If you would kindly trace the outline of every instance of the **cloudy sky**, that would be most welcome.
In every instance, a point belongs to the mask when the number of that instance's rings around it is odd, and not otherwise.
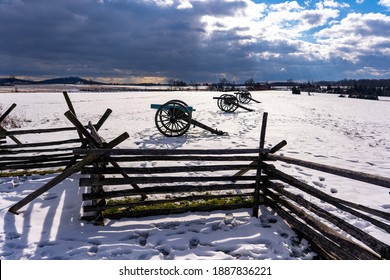
[[[218,82],[222,77],[238,83],[251,78],[257,81],[309,81],[369,78],[390,78],[390,0],[323,0],[319,1],[311,0],[287,1],[277,0],[71,0],[0,0],[0,76],[31,77],[37,79],[56,77],[78,76],[102,81],[137,82],[147,81],[162,82],[167,79],[176,79],[188,82]]]

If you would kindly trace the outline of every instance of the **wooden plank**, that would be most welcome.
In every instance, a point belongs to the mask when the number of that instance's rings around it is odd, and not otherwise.
[[[274,193],[267,189],[264,189],[265,195],[269,196],[280,204],[288,209],[295,215],[304,221],[310,226],[317,230],[321,233],[326,237],[338,244],[345,251],[349,254],[355,256],[359,259],[370,260],[378,260],[381,258],[377,255],[351,240],[347,238],[333,228],[320,221],[306,212],[291,203],[282,197],[278,196]]]
[[[68,111],[64,114],[72,124],[76,127],[78,132],[79,132],[88,140],[90,145],[93,145],[93,147],[99,147],[99,144],[87,130],[84,125],[82,125],[75,115],[70,111]]]
[[[327,238],[321,234],[314,230],[304,223],[293,216],[279,205],[272,200],[266,198],[267,205],[270,207],[292,227],[294,231],[298,232],[318,251],[324,257],[331,260],[356,260],[357,258],[349,253],[344,251],[340,246]]]
[[[270,149],[270,153],[272,154],[278,151],[283,148],[283,147],[287,145],[287,141],[285,140],[283,140],[277,144]]]
[[[95,126],[96,131],[98,131],[108,118],[112,112],[112,110],[111,109],[107,109],[103,115],[99,120],[97,124]],[[73,165],[80,157],[79,155],[75,155],[74,157],[69,163],[66,167],[66,169]],[[84,140],[80,148],[86,148],[88,145],[88,140]],[[82,135],[81,132],[79,135],[83,136]]]
[[[313,189],[319,196],[316,196],[319,198],[325,201],[332,201],[327,203],[329,203],[333,202],[334,203],[342,204],[343,206],[347,206],[367,213],[387,220],[390,221],[390,213],[370,208],[366,206],[349,201],[334,197],[326,194],[308,185],[307,185],[309,189]],[[282,172],[282,174],[284,174],[287,176],[291,176],[286,174]]]
[[[23,160],[13,160],[3,161],[3,158],[0,158],[0,166],[12,165],[17,164],[29,164],[33,163],[50,162],[60,161],[65,160],[69,160],[73,158],[73,155],[63,156],[50,155],[45,157],[35,158],[25,157],[25,159]]]
[[[17,105],[14,102],[0,117],[0,125],[4,120],[12,111]]]
[[[279,184],[274,183],[266,179],[267,186],[290,199],[300,205],[311,211],[318,216],[327,220],[368,246],[374,250],[374,251],[382,256],[382,258],[390,259],[390,246],[377,239],[360,229],[354,226],[347,222],[343,219],[338,217],[316,205],[306,200],[300,195],[296,195],[286,190]]]
[[[87,205],[83,207],[84,212],[98,211],[102,211],[112,209],[124,208],[128,208],[136,206],[147,206],[165,203],[174,203],[186,201],[208,200],[215,199],[234,198],[241,197],[243,198],[248,197],[252,197],[253,193],[251,194],[236,194],[214,195],[197,195],[181,197],[174,198],[161,200],[157,200],[141,201],[129,203],[122,203],[103,205]]]
[[[305,192],[322,200],[335,206],[341,210],[345,211],[363,219],[384,230],[390,233],[390,225],[384,223],[351,208],[346,206],[338,199],[324,193],[309,185],[302,182],[297,179],[274,168],[270,166],[265,164],[266,166],[265,172],[268,174],[271,174],[280,180],[281,180],[300,189]]]
[[[21,145],[22,143],[22,142],[18,140],[15,136],[11,135],[7,136],[14,142],[18,145]],[[1,126],[0,127],[0,133],[3,132],[9,131],[7,130]],[[0,136],[1,137],[6,138],[6,136]]]
[[[8,211],[14,214],[18,214],[18,210],[30,202],[55,186],[73,174],[80,171],[84,166],[91,163],[96,160],[100,156],[95,156],[91,155],[93,156],[88,156],[79,162],[78,162],[72,166],[65,170],[60,174],[55,177],[40,188],[26,196],[26,197],[11,207]],[[116,146],[120,143],[127,139],[130,136],[126,133],[123,133],[107,144],[107,148],[112,148]]]
[[[274,153],[281,149],[282,148],[286,145],[287,145],[287,142],[284,140],[283,140],[276,145],[272,147],[269,151],[270,153]],[[243,175],[251,169],[243,169],[236,173],[235,176],[241,176]],[[253,165],[257,166],[258,162],[258,157],[249,165]],[[266,157],[264,157],[263,161],[264,160],[269,159]]]
[[[171,183],[175,182],[179,183],[184,182],[201,182],[224,181],[251,181],[255,182],[257,176],[239,176],[241,177],[227,176],[224,177],[218,176],[194,177],[190,176],[181,177],[175,176],[169,177],[168,175],[163,177],[140,177],[118,178],[107,178],[102,181],[94,179],[86,178],[80,178],[80,186],[86,186],[109,185],[116,185],[139,184],[164,183]]]
[[[77,129],[74,127],[62,127],[60,128],[56,128],[36,129],[32,129],[20,130],[16,130],[0,131],[0,136],[9,136],[16,135],[35,134],[50,133],[57,132],[72,131]]]
[[[76,149],[73,153],[80,155],[93,155],[91,154],[97,155],[101,154],[110,155],[191,155],[189,154],[196,155],[213,155],[219,154],[223,155],[230,154],[240,154],[238,155],[247,154],[257,154],[260,152],[264,153],[268,153],[270,149],[203,149],[173,149],[175,150],[169,149],[90,149]]]
[[[111,159],[117,162],[130,162],[143,161],[141,162],[148,161],[173,161],[177,162],[184,161],[207,161],[211,162],[218,161],[228,161],[247,162],[245,161],[251,162],[256,161],[256,166],[257,162],[258,156],[241,156],[237,155],[229,156],[203,156],[199,155],[199,156],[186,155],[180,156],[175,155],[171,156],[167,155],[165,156],[142,155],[138,156],[110,156]]]
[[[2,150],[0,147],[0,155],[5,155],[22,154],[26,154],[43,153],[62,152],[68,151],[72,151],[75,149],[71,147],[66,147],[68,148],[59,148],[41,149],[22,149]]]
[[[2,165],[0,166],[0,170],[20,170],[39,169],[49,168],[58,167],[66,167],[69,161],[68,160],[66,161],[50,162],[30,163],[18,164]]]
[[[264,150],[265,140],[266,131],[267,123],[268,113],[264,112],[263,114],[261,130],[260,135],[260,141],[259,145],[258,158],[256,176],[256,184],[254,196],[254,203],[252,216],[257,217],[258,217],[260,201],[260,190],[262,186],[261,178],[263,166],[264,153],[261,151]]]
[[[63,95],[70,111],[76,116],[76,113],[72,103],[67,92],[65,91],[64,90]],[[83,137],[82,134],[78,131],[77,132],[78,134],[80,139],[84,138]]]
[[[150,216],[158,216],[162,215],[166,216],[169,215],[185,213],[190,212],[208,212],[220,210],[223,211],[238,209],[247,208],[251,208],[253,204],[251,203],[238,203],[240,204],[222,205],[212,205],[193,207],[187,207],[172,209],[160,209],[137,211],[125,211],[121,213],[117,214],[104,214],[104,218],[112,219],[131,218],[140,218]],[[85,220],[93,220],[95,216],[83,216],[82,219]]]
[[[170,173],[193,172],[198,172],[203,171],[207,172],[222,171],[239,170],[248,166],[244,164],[239,165],[237,164],[235,165],[215,165],[193,166],[175,166],[153,167],[125,167],[117,168],[107,167],[103,169],[101,168],[96,168],[86,167],[82,169],[82,174],[119,174],[123,172],[127,174],[149,174]],[[248,168],[254,170],[257,168],[254,166]]]
[[[39,161],[43,160],[43,161],[50,158],[55,157],[59,158],[64,157],[73,156],[73,153],[69,152],[67,153],[62,153],[48,154],[29,156],[30,155],[24,156],[12,156],[2,157],[0,158],[0,162],[5,161],[27,161],[25,160],[31,161],[35,161],[39,162]]]
[[[278,160],[288,163],[310,168],[313,169],[332,174],[352,179],[380,186],[387,188],[390,188],[390,178],[359,172],[353,171],[349,169],[345,169],[307,161],[297,159],[278,155],[271,155],[267,155],[267,159]]]
[[[63,140],[46,142],[28,143],[23,143],[19,145],[5,145],[1,146],[1,149],[5,149],[22,148],[36,147],[51,146],[56,146],[60,145],[76,143],[79,143],[83,140],[77,139],[66,139],[68,140]],[[79,147],[75,147],[73,148],[77,148]]]
[[[83,201],[87,201],[89,200],[103,198],[107,199],[120,197],[131,196],[135,196],[143,194],[163,194],[181,192],[179,193],[192,192],[200,192],[230,190],[239,191],[248,190],[253,190],[255,186],[255,183],[249,183],[245,184],[220,184],[198,185],[181,185],[157,186],[153,186],[145,188],[137,189],[131,189],[108,191],[107,190],[103,193],[99,194],[83,193],[82,196]]]

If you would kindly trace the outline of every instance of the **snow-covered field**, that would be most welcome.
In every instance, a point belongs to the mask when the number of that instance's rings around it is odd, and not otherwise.
[[[107,140],[111,140],[123,132],[128,132],[131,137],[119,146],[125,148],[175,148],[258,148],[262,112],[268,112],[266,146],[272,146],[285,139],[288,144],[279,153],[287,156],[388,177],[390,173],[390,103],[385,99],[378,101],[339,98],[335,95],[317,94],[310,96],[306,94],[294,95],[286,91],[252,92],[252,97],[263,102],[259,104],[253,103],[246,105],[256,110],[250,113],[239,108],[235,113],[225,113],[219,110],[213,97],[221,94],[216,92],[161,92],[69,93],[79,119],[86,123],[90,120],[96,122],[108,107],[114,111],[100,131]],[[260,208],[260,219],[252,218],[250,208],[228,212],[196,213],[110,221],[104,228],[80,221],[82,191],[78,186],[78,179],[81,175],[75,174],[23,208],[20,215],[16,216],[7,212],[11,206],[55,176],[51,175],[14,178],[0,178],[0,258],[5,260],[24,259],[62,259],[85,260],[108,259],[116,260],[167,259],[213,259],[311,259],[316,257],[305,240],[300,240],[281,219],[265,208]],[[287,164],[276,163],[279,168],[318,188],[326,193],[390,213],[390,194],[388,189],[361,183]],[[0,103],[4,110],[14,103],[18,105],[11,114],[25,121],[22,128],[45,128],[71,125],[63,115],[68,109],[61,91],[57,92],[11,93],[0,93]],[[155,110],[150,109],[150,103],[160,104],[172,99],[179,99],[196,108],[193,118],[207,125],[228,132],[230,136],[217,136],[198,128],[191,128],[186,135],[178,138],[167,138],[160,134],[155,127],[154,120]],[[390,235],[375,228],[370,224],[328,206],[327,210],[331,211],[390,245]],[[27,142],[35,140],[18,137]]]

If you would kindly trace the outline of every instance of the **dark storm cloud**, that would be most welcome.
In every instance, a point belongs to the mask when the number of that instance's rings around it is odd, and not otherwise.
[[[300,79],[308,79],[324,72],[319,69],[330,67],[335,58],[331,55],[339,57],[346,52],[351,53],[356,46],[346,44],[334,45],[342,32],[368,32],[376,38],[389,32],[387,17],[368,17],[364,22],[359,17],[351,18],[351,24],[333,24],[334,28],[318,34],[317,38],[324,43],[312,46],[313,38],[308,32],[312,29],[329,24],[338,14],[336,10],[309,9],[296,9],[297,4],[282,3],[278,6],[284,13],[279,15],[270,14],[268,18],[265,10],[254,11],[254,3],[248,0],[228,1],[224,0],[202,1],[189,1],[187,7],[181,6],[186,1],[140,0],[77,0],[60,1],[38,0],[31,1],[15,0],[0,0],[0,76],[9,74],[33,76],[62,76],[77,75],[85,77],[117,77],[122,79],[145,76],[202,81],[216,81],[221,77],[228,77],[242,80],[253,78],[261,80]],[[344,66],[337,69],[349,69],[352,63],[344,59]],[[356,56],[362,59],[373,55],[359,52]],[[389,41],[377,41],[376,46],[385,46]],[[310,37],[310,43],[303,41],[304,36]]]
[[[173,9],[162,9],[152,5],[142,5],[136,1],[112,1],[105,4],[100,4],[95,1],[13,1],[9,3],[1,3],[0,8],[0,19],[1,23],[0,32],[2,38],[0,45],[1,55],[11,58],[13,65],[3,65],[2,68],[14,66],[24,69],[26,74],[30,71],[24,67],[26,62],[32,67],[40,68],[45,71],[45,66],[61,72],[63,68],[79,68],[74,71],[81,71],[86,68],[97,72],[104,69],[136,69],[141,72],[164,70],[168,65],[168,61],[177,60],[181,58],[189,59],[193,48],[197,47],[197,39],[203,31],[202,26],[192,21],[193,15]]]

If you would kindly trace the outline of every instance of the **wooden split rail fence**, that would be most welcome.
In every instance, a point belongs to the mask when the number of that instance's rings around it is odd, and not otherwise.
[[[76,127],[58,127],[30,129],[18,129],[6,130],[1,124],[17,105],[13,103],[0,117],[0,139],[4,139],[0,141],[0,174],[4,171],[6,175],[10,172],[20,171],[28,174],[34,171],[45,172],[60,171],[69,167],[79,159],[74,156],[72,151],[77,148],[83,147],[87,147],[88,143],[78,131]],[[112,112],[109,108],[103,115],[97,124],[93,125],[98,131]],[[65,91],[64,96],[71,112],[75,115],[75,111],[67,93]]]
[[[265,196],[265,204],[271,207],[295,229],[314,244],[317,250],[324,256],[329,259],[390,259],[390,246],[366,232],[354,226],[335,214],[324,209],[325,204],[334,206],[340,212],[355,216],[357,220],[367,221],[385,234],[390,234],[390,213],[338,198],[323,192],[318,189],[295,178],[277,169],[272,165],[264,162],[264,170],[265,175],[262,191]],[[390,188],[390,178],[373,175],[297,159],[276,155],[267,154],[266,160],[280,161],[307,168],[367,183],[374,189],[375,187]],[[283,187],[285,183],[308,195],[298,195],[293,193],[290,188]],[[322,202],[316,205],[311,200],[316,197]],[[303,197],[311,198],[309,200]]]
[[[98,130],[110,113],[106,113],[96,125],[83,126],[69,105],[70,110],[64,114],[74,126],[82,142],[73,152],[72,158],[66,169],[43,186],[30,194],[10,208],[9,212],[16,214],[24,206],[68,177],[77,172],[89,175],[89,178],[80,178],[80,187],[88,187],[90,192],[83,194],[83,219],[93,221],[97,224],[104,224],[104,218],[141,217],[149,215],[164,215],[192,211],[205,211],[241,208],[253,208],[253,216],[259,216],[259,205],[264,204],[273,209],[295,230],[308,240],[325,259],[390,259],[390,246],[377,238],[345,221],[340,217],[324,209],[318,204],[292,192],[284,184],[292,186],[337,208],[371,224],[386,234],[390,234],[390,213],[340,199],[324,193],[313,187],[277,169],[270,162],[281,161],[364,182],[381,187],[390,188],[390,179],[281,156],[273,154],[287,144],[284,140],[270,149],[264,149],[267,113],[264,113],[258,149],[165,150],[113,149],[130,136],[125,132],[108,143],[99,135]],[[15,136],[2,128],[3,136]]]

